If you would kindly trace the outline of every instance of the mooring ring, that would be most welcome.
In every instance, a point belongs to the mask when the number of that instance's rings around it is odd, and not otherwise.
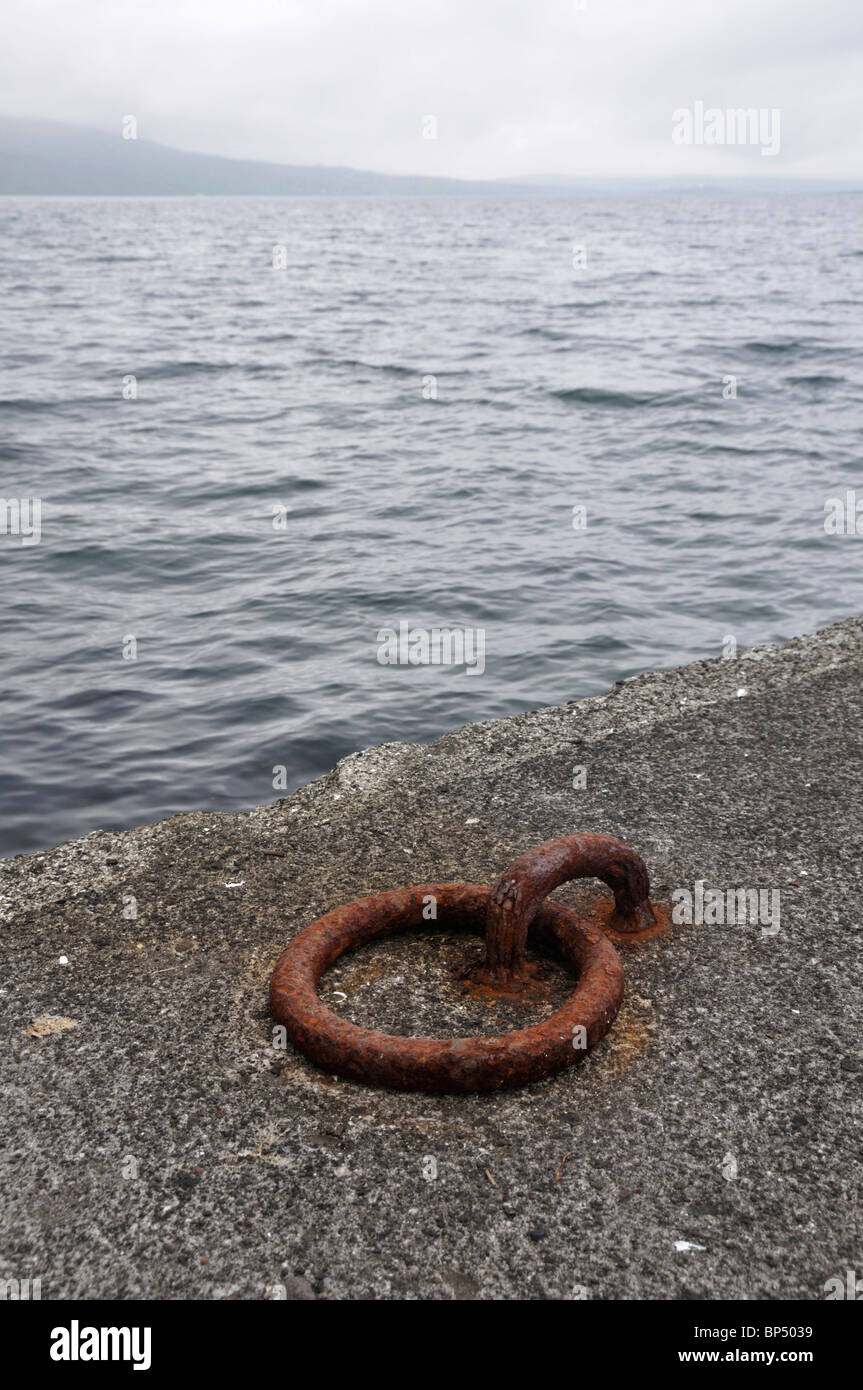
[[[381,893],[342,906],[303,929],[280,956],[271,979],[269,995],[273,1016],[285,1026],[288,1038],[305,1056],[330,1073],[374,1085],[403,1090],[463,1092],[503,1089],[539,1080],[579,1061],[608,1032],[623,998],[624,976],[619,955],[600,930],[557,903],[531,903],[530,931],[546,946],[555,950],[578,975],[577,987],[564,1005],[539,1024],[503,1034],[446,1039],[397,1036],[354,1025],[330,1010],[317,995],[318,980],[344,952],[409,929],[429,926],[422,914],[431,894],[436,903],[436,926],[486,933],[492,888],[478,884],[420,885]]]

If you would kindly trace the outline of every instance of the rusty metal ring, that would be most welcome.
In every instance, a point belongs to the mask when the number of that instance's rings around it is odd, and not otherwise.
[[[285,1026],[291,1043],[329,1073],[394,1089],[457,1092],[506,1088],[537,1080],[578,1061],[586,1049],[578,1047],[577,1027],[585,1028],[587,1048],[599,1041],[615,1018],[623,995],[623,969],[616,951],[598,929],[579,922],[573,913],[557,904],[545,904],[534,918],[534,928],[580,974],[576,990],[563,1007],[540,1024],[501,1035],[437,1039],[396,1036],[353,1025],[333,1012],[318,998],[317,981],[343,952],[401,931],[426,925],[422,916],[423,900],[434,894],[438,912],[437,924],[484,932],[490,887],[466,884],[424,885],[378,894],[338,909],[303,930],[280,957],[269,985],[272,1014]]]
[[[596,875],[614,887],[618,929],[638,933],[654,920],[646,869],[637,855],[620,841],[604,835],[582,835],[548,842],[516,860],[493,887],[468,884],[423,885],[381,893],[340,907],[302,930],[279,958],[270,982],[270,1009],[296,1047],[326,1071],[355,1080],[396,1089],[444,1092],[491,1090],[527,1084],[574,1064],[604,1036],[617,1014],[623,995],[624,975],[618,954],[600,930],[563,906],[541,900],[550,889],[569,878]],[[486,934],[486,957],[477,974],[483,983],[506,993],[523,976],[528,929],[577,973],[578,985],[565,1005],[539,1024],[501,1035],[438,1039],[397,1036],[357,1026],[334,1014],[317,995],[318,980],[344,952],[399,932],[427,925],[422,914],[431,894],[437,903],[437,924]]]

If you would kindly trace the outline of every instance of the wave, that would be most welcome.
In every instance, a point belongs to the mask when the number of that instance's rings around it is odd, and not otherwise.
[[[566,402],[623,408],[629,409],[658,404],[667,404],[671,398],[668,393],[641,393],[586,386],[552,390],[549,394],[556,399]]]
[[[322,355],[304,359],[296,365],[303,367],[318,367],[373,372],[400,377],[420,378],[429,369],[394,363],[371,363],[358,359],[335,357]]]
[[[838,386],[846,384],[846,378],[825,374],[811,374],[791,376],[784,378],[789,385],[821,387],[834,385]]]

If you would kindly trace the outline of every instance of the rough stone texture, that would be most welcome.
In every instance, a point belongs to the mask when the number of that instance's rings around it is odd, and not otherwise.
[[[274,1298],[423,1298],[822,1298],[825,1279],[863,1265],[858,1199],[863,1059],[859,978],[863,623],[857,618],[785,645],[631,679],[600,698],[464,728],[429,745],[391,745],[357,754],[298,794],[245,815],[197,812],[122,833],[96,833],[48,852],[0,862],[4,1028],[2,1277],[42,1277],[42,1297]],[[334,1080],[275,1044],[266,1002],[269,973],[283,945],[299,927],[343,901],[402,883],[491,880],[521,850],[578,828],[617,833],[647,858],[657,899],[685,886],[780,888],[783,919],[775,937],[755,925],[681,926],[625,955],[627,994],[618,1024],[581,1066],[521,1091],[470,1097],[392,1094]],[[346,957],[323,983],[323,994],[351,1017],[404,1033],[495,1031],[512,1025],[512,1010],[463,997],[453,971],[474,943],[442,927]],[[587,789],[573,790],[573,766],[587,767]],[[568,885],[556,896],[577,904],[585,886]],[[568,987],[555,971],[548,986],[555,999]]]

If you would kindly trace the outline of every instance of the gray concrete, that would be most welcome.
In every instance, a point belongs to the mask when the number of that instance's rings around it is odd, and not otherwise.
[[[462,729],[429,745],[393,745],[356,755],[298,794],[245,815],[194,813],[122,833],[97,833],[49,852],[0,862],[4,1024],[2,1277],[42,1277],[42,1297],[263,1298],[281,1284],[290,1298],[573,1298],[822,1298],[825,1279],[863,1265],[858,1206],[863,1059],[859,978],[863,623],[857,618],[788,644],[630,680],[600,698]],[[344,900],[403,883],[456,880],[488,882],[525,847],[580,828],[618,833],[646,857],[658,899],[683,886],[780,888],[783,920],[777,937],[755,925],[674,927],[666,937],[626,953],[627,1000],[614,1030],[580,1067],[523,1091],[463,1098],[391,1094],[336,1080],[274,1046],[265,992],[275,958],[296,929]],[[353,1018],[404,1033],[491,1031],[511,1025],[512,1010],[465,1000],[453,980],[469,939],[430,931],[345,958],[322,991]],[[572,790],[573,766],[587,767],[587,789]],[[124,895],[135,895],[138,917],[123,917]],[[584,886],[567,886],[557,896],[575,903]]]

